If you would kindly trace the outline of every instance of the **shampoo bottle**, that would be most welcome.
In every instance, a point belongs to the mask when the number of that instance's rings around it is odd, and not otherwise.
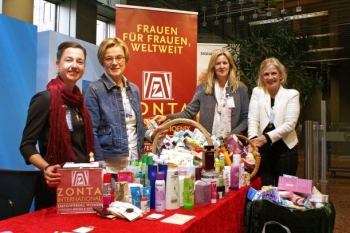
[[[177,165],[171,164],[169,164],[167,169],[166,184],[166,192],[165,209],[168,210],[178,209],[180,207],[179,202],[179,180],[178,169]]]
[[[157,179],[155,182],[155,211],[159,212],[163,212],[165,209],[165,186],[164,173],[162,172],[158,172],[157,175]]]

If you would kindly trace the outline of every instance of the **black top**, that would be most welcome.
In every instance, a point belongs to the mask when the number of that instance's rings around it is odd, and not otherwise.
[[[281,153],[289,150],[288,146],[286,145],[282,139],[279,139],[279,140],[272,144],[272,146],[275,150],[280,152]],[[270,145],[271,145],[272,142],[270,137],[269,137],[267,133],[275,129],[275,128],[274,124],[268,124],[265,129],[264,128],[263,134],[266,138],[267,140],[267,144]],[[271,98],[271,108],[273,108],[275,100],[274,98]]]
[[[20,150],[27,164],[30,164],[28,160],[31,155],[36,154],[40,154],[45,158],[47,151],[47,147],[49,132],[49,109],[51,101],[51,97],[50,92],[46,90],[38,93],[32,97],[30,103],[28,112],[26,125],[23,131],[22,140],[20,146]],[[83,121],[80,113],[77,109],[64,105],[67,109],[71,114],[72,123],[73,129],[71,132],[71,142],[73,150],[78,158],[74,161],[66,161],[69,162],[87,162],[86,151],[85,147],[84,126],[84,121]],[[38,142],[39,152],[36,146]]]

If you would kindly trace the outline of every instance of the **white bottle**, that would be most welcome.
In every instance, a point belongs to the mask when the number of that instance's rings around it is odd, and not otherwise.
[[[141,196],[141,205],[140,203],[141,209],[143,214],[147,214],[147,207],[148,209],[147,202],[147,198],[143,196],[142,198]]]
[[[231,167],[230,176],[230,189],[234,190],[238,190],[239,188],[240,173],[241,155],[239,154],[234,154],[233,157],[233,163]]]
[[[239,184],[239,188],[244,187],[246,185],[245,182],[245,172],[244,163],[240,163],[240,169]]]
[[[224,182],[225,188],[225,195],[228,195],[230,186],[230,173],[231,167],[229,166],[224,166],[223,175]]]
[[[155,182],[155,211],[159,212],[163,212],[165,209],[165,186],[164,173],[162,172],[157,172],[157,178]]]
[[[165,209],[168,210],[178,209],[180,207],[179,202],[179,177],[178,166],[169,164],[167,170],[166,190]]]
[[[178,178],[179,184],[179,205],[181,208],[184,204],[184,180],[186,176],[186,167],[182,166],[179,166],[178,168],[179,174]]]

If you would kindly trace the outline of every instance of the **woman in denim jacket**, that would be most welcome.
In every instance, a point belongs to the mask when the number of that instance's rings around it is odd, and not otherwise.
[[[140,101],[140,92],[138,87],[133,83],[129,82],[123,74],[130,56],[129,51],[125,42],[118,38],[107,38],[100,44],[97,55],[99,62],[103,67],[105,71],[99,80],[92,82],[88,85],[84,94],[85,102],[91,116],[93,128],[95,144],[95,152],[96,160],[104,160],[108,166],[114,170],[119,171],[130,163],[130,161],[139,160],[143,152],[144,144],[144,138],[151,142],[156,132],[148,130],[144,127]]]

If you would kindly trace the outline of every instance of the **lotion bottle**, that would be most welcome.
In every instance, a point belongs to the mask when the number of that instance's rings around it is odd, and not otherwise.
[[[179,166],[178,168],[179,176],[178,174],[179,188],[179,205],[181,208],[184,204],[184,180],[186,176],[186,167],[182,166]]]

